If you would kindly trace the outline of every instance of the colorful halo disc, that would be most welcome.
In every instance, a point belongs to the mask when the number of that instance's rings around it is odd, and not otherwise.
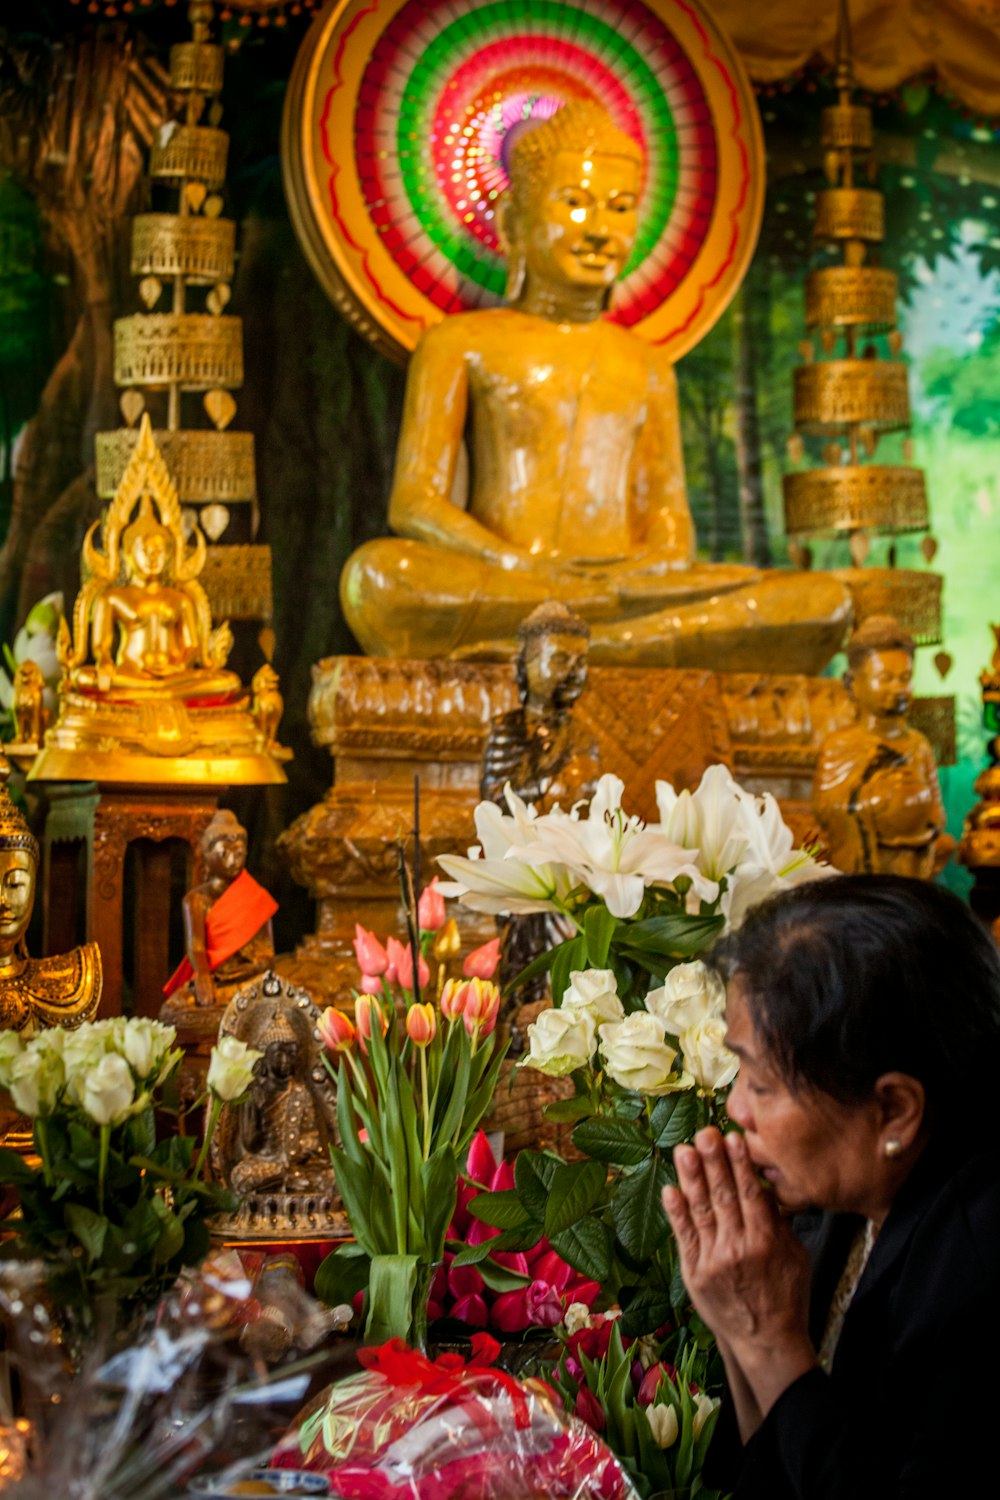
[[[594,99],[644,148],[646,172],[636,244],[614,295],[611,317],[679,358],[718,318],[742,280],[759,228],[765,182],[763,147],[752,88],[731,46],[694,0],[340,0],[318,18],[303,44],[287,94],[282,150],[286,189],[293,221],[314,270],[340,309],[363,334],[393,357],[405,357],[425,329],[448,313],[497,305],[503,298],[506,265],[497,236],[497,207],[507,184],[503,142],[522,120],[548,116],[570,98]]]

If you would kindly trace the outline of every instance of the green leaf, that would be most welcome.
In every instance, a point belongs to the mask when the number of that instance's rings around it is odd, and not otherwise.
[[[516,1190],[503,1190],[495,1192],[484,1192],[478,1194],[470,1200],[468,1208],[471,1215],[482,1222],[500,1229],[521,1228],[528,1222],[530,1217]]]
[[[97,1261],[101,1256],[109,1227],[109,1219],[82,1204],[67,1204],[64,1210],[64,1219],[67,1226],[86,1251],[91,1262]]]
[[[610,1118],[593,1118],[581,1122],[573,1131],[572,1138],[576,1148],[597,1161],[628,1166],[637,1165],[647,1160],[651,1153],[651,1143],[643,1129],[634,1122]]]
[[[547,1154],[523,1149],[518,1155],[515,1162],[515,1187],[523,1205],[531,1216],[544,1223],[547,1201],[553,1177],[558,1167],[563,1164],[560,1158]]]
[[[607,1177],[606,1167],[599,1161],[592,1160],[559,1167],[553,1177],[545,1211],[545,1232],[550,1238],[582,1219],[595,1207],[605,1188]]]
[[[586,1095],[577,1095],[571,1098],[556,1100],[545,1106],[543,1112],[544,1118],[554,1122],[569,1122],[576,1121],[594,1114],[594,1106]]]
[[[638,1337],[654,1332],[672,1319],[673,1305],[669,1291],[665,1288],[646,1287],[639,1290],[623,1309],[620,1321],[622,1335]]]
[[[603,903],[587,910],[583,923],[589,966],[598,969],[606,969],[608,962],[608,957],[611,943],[619,923]]]
[[[693,1088],[686,1091],[661,1097],[653,1108],[650,1127],[656,1144],[663,1148],[671,1148],[677,1144],[691,1140],[698,1127],[698,1102]]]
[[[668,1223],[661,1201],[661,1194],[669,1179],[663,1165],[654,1155],[645,1163],[619,1180],[612,1199],[612,1215],[617,1235],[626,1252],[638,1261],[647,1260],[668,1233]]]
[[[368,1302],[368,1317],[365,1328],[365,1341],[370,1344],[381,1344],[395,1337],[409,1339],[412,1327],[413,1295],[417,1280],[419,1257],[407,1254],[375,1255],[371,1260]]]
[[[488,1257],[479,1263],[479,1270],[485,1284],[492,1291],[498,1294],[518,1289],[531,1284],[532,1279],[531,1275],[522,1275],[506,1267],[498,1265]]]
[[[722,931],[724,924],[723,915],[697,916],[681,912],[668,912],[625,925],[621,928],[621,940],[614,945],[622,952],[677,958],[690,958],[705,950]]]
[[[371,1255],[378,1253],[379,1247],[374,1229],[372,1207],[374,1175],[370,1158],[359,1163],[351,1159],[343,1149],[330,1146],[329,1152],[333,1166],[335,1179],[353,1230],[358,1240]]]
[[[544,1231],[542,1222],[531,1220],[521,1229],[510,1229],[477,1244],[467,1246],[456,1255],[453,1264],[456,1266],[477,1265],[493,1253],[510,1251],[515,1253],[533,1249],[542,1238]]]
[[[369,1284],[371,1260],[360,1245],[354,1242],[339,1246],[326,1257],[317,1269],[314,1280],[315,1295],[329,1307],[351,1303],[355,1295]]]
[[[457,1197],[458,1164],[451,1147],[445,1146],[434,1152],[422,1167],[425,1208],[424,1212],[428,1254],[430,1261],[435,1262],[441,1259],[447,1227],[454,1215]]]
[[[600,1223],[594,1218],[585,1218],[551,1237],[551,1245],[558,1255],[582,1275],[589,1279],[603,1282],[610,1276],[611,1260],[607,1235]]]
[[[587,944],[584,936],[580,935],[564,944],[556,950],[550,970],[550,988],[554,1006],[560,1006],[564,994],[569,985],[571,972],[587,968]]]
[[[25,1161],[19,1153],[3,1147],[0,1151],[0,1184],[9,1186],[34,1185],[36,1180],[36,1173]]]

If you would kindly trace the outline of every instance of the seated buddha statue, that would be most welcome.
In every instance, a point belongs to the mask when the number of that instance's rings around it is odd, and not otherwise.
[[[15,806],[6,785],[11,766],[0,753],[0,1028],[30,1033],[39,1027],[60,1026],[73,1028],[94,1017],[102,994],[102,967],[98,945],[91,941],[64,954],[37,959],[28,956],[25,939],[34,906],[39,862],[39,846],[19,809]]]
[[[869,616],[853,634],[847,646],[848,670],[844,678],[858,707],[858,722],[830,733],[820,747],[812,794],[813,810],[825,840],[831,865],[846,873],[891,873],[930,880],[945,865],[956,843],[945,831],[946,818],[932,746],[925,736],[908,724],[914,649],[912,637],[890,616]]]
[[[686,496],[675,372],[664,353],[603,316],[635,238],[644,171],[641,149],[595,104],[575,100],[542,123],[522,127],[508,154],[509,189],[500,218],[509,261],[506,307],[450,315],[424,334],[412,358],[388,517],[396,536],[366,543],[349,559],[340,583],[347,621],[366,652],[391,656],[514,657],[518,624],[536,605],[551,597],[586,618],[591,630],[590,659],[595,663],[818,672],[839,647],[851,615],[847,589],[828,575],[694,562],[695,535]]]
[[[126,578],[107,580],[95,593],[91,607],[90,640],[93,665],[81,665],[75,673],[75,685],[105,695],[169,695],[187,699],[241,693],[239,677],[222,669],[233,640],[227,625],[212,633],[199,616],[199,594],[186,579],[170,579],[175,536],[147,509],[122,534],[121,555]]]

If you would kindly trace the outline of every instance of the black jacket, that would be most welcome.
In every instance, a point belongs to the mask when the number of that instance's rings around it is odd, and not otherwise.
[[[708,1458],[705,1481],[744,1500],[891,1500],[901,1498],[1000,1493],[1000,1151],[992,1150],[955,1164],[947,1151],[927,1151],[920,1160],[888,1214],[845,1319],[829,1376],[817,1370],[800,1377],[783,1393],[745,1449],[741,1447],[732,1408],[722,1413]],[[813,1244],[812,1334],[818,1346],[832,1296],[859,1221],[851,1216],[822,1217]]]

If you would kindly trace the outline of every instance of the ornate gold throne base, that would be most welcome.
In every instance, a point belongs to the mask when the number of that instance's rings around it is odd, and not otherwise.
[[[318,902],[317,930],[277,967],[325,999],[345,1001],[358,976],[351,944],[356,921],[382,934],[401,930],[395,842],[413,832],[413,776],[420,777],[421,874],[430,879],[437,854],[465,851],[474,838],[472,813],[477,801],[482,750],[490,720],[518,701],[512,667],[502,665],[339,657],[315,665],[309,710],[315,743],[329,747],[334,763],[334,785],[320,803],[298,818],[278,840],[294,876]],[[810,790],[819,745],[827,733],[852,721],[853,705],[839,680],[787,675],[730,674],[699,670],[591,668],[586,691],[575,710],[599,745],[603,769],[624,779],[627,810],[655,820],[655,780],[693,788],[708,765],[723,761],[749,789],[773,792],[800,841],[811,833]],[[468,941],[494,936],[492,919],[461,913]]]

